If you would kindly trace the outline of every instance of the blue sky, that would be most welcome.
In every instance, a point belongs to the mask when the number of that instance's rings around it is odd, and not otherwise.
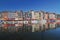
[[[21,10],[25,11],[34,10],[41,10],[45,11],[52,12],[60,13],[60,0],[0,0],[0,11],[8,10],[9,11]]]

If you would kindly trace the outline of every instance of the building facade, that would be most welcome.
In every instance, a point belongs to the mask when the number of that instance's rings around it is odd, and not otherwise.
[[[60,14],[53,13],[41,11],[35,11],[31,10],[26,12],[24,12],[21,10],[22,11],[17,11],[13,12],[9,11],[11,12],[7,11],[0,12],[0,25],[3,26],[3,29],[8,29],[10,30],[11,29],[11,31],[14,27],[14,31],[16,28],[16,31],[22,30],[24,32],[29,32],[27,31],[32,32],[30,31],[34,32],[41,31],[49,29],[52,29],[59,25],[60,25]],[[4,25],[1,25],[2,24]],[[12,27],[13,28],[11,28],[11,27]],[[10,28],[10,29],[9,29],[9,28]]]

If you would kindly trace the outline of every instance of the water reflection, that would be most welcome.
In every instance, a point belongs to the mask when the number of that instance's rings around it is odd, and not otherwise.
[[[24,24],[19,26],[15,26],[15,24],[13,25],[12,23],[11,25],[5,24],[0,24],[0,33],[1,31],[4,32],[2,31],[7,32],[39,32],[48,30],[53,29],[57,28],[55,27],[60,27],[60,24],[52,23],[46,24],[48,23],[44,24],[34,24],[30,25]]]

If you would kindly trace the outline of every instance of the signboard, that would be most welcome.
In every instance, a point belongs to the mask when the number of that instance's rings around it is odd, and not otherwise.
[[[57,20],[57,22],[60,22],[60,20]]]
[[[41,20],[41,24],[45,24],[46,22],[46,20]]]
[[[18,21],[18,23],[23,23],[23,21]]]
[[[55,20],[50,20],[50,22],[55,22]]]
[[[30,22],[32,23],[38,23],[38,21],[37,20],[33,20],[33,21]]]
[[[10,18],[7,20],[15,20],[15,18]]]
[[[3,22],[3,20],[0,20],[0,24],[4,23]]]
[[[28,24],[28,21],[24,21],[24,24]]]

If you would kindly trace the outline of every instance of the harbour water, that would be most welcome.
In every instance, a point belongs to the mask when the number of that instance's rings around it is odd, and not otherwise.
[[[48,30],[40,32],[0,32],[0,39],[3,40],[3,39],[6,40],[60,40],[60,28],[59,27],[57,28]]]

